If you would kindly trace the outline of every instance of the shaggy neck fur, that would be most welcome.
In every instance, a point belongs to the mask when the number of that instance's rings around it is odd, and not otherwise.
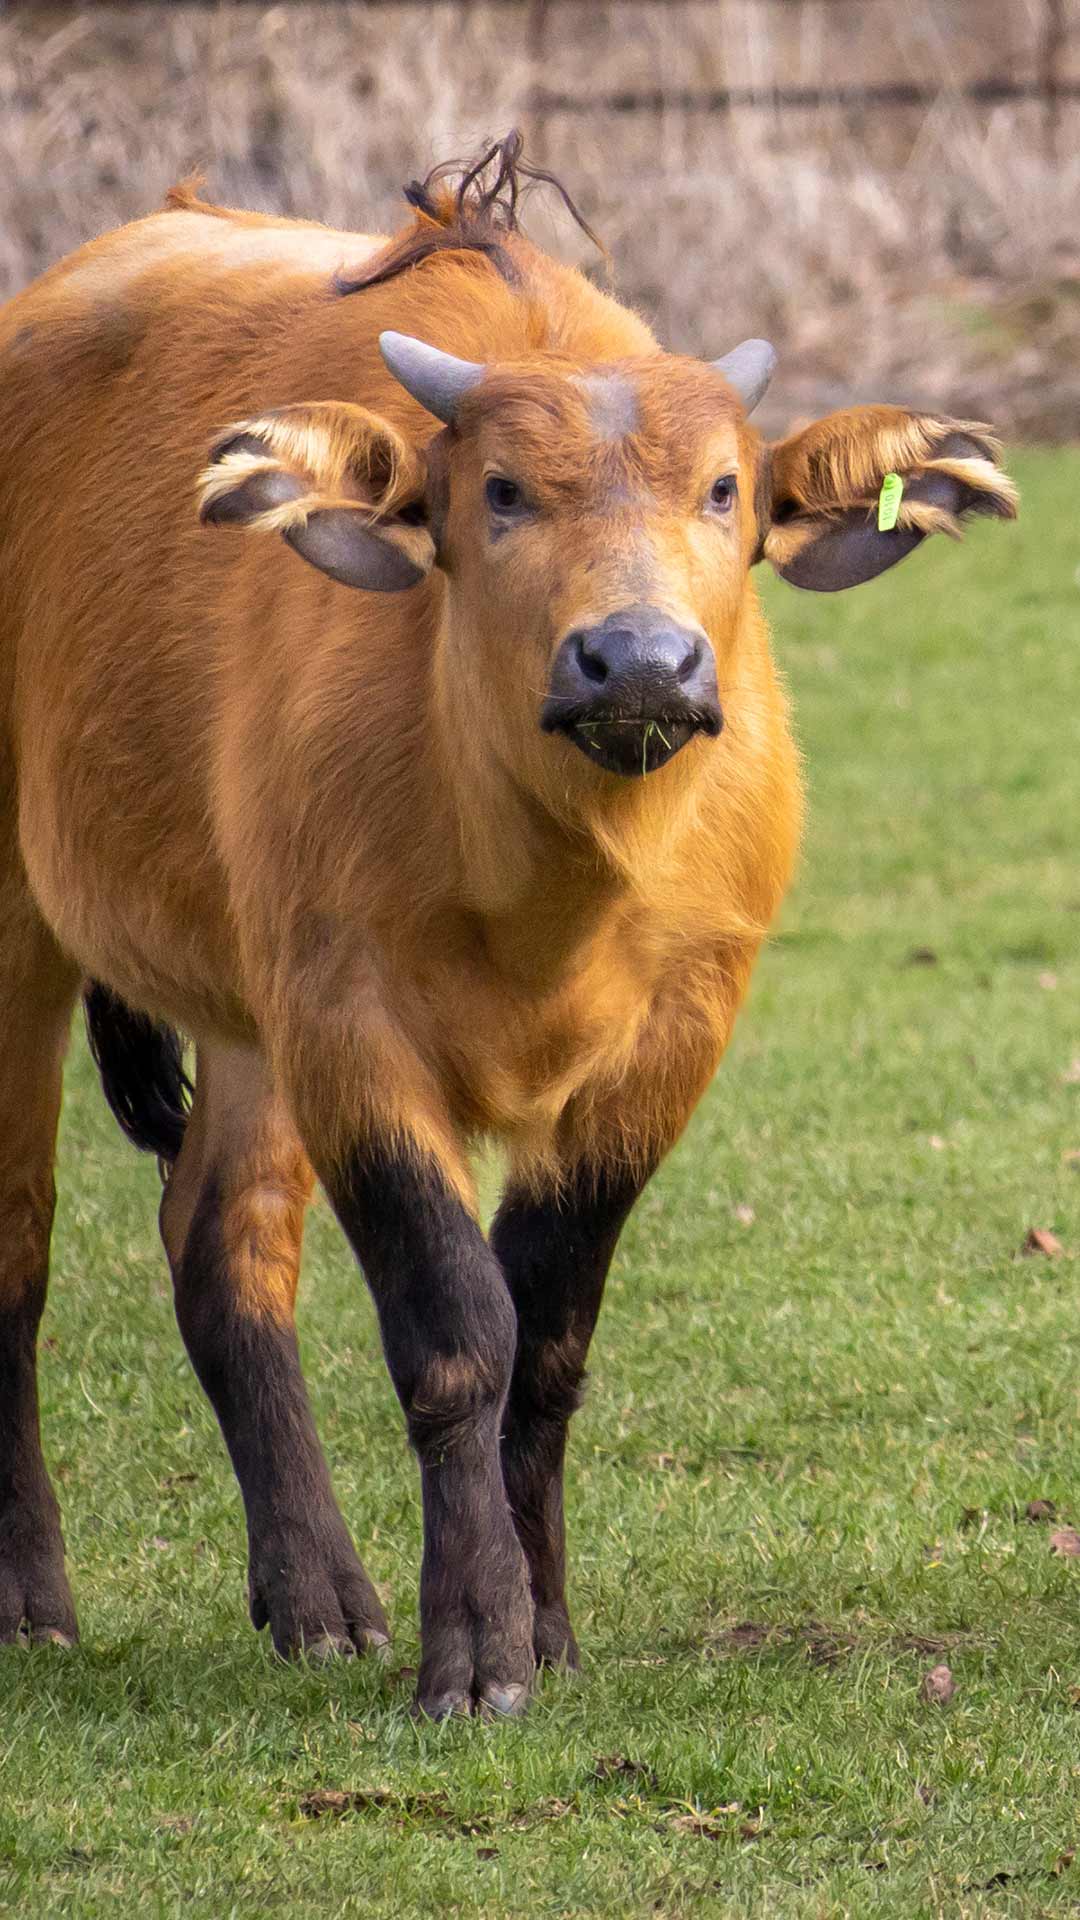
[[[500,751],[500,716],[486,711],[483,693],[459,667],[469,636],[454,645],[452,590],[444,598],[429,695],[429,725],[439,749],[440,792],[449,797],[449,865],[457,865],[457,895],[482,922],[488,956],[512,981],[553,988],[573,974],[608,931],[644,910],[663,910],[677,873],[685,866],[725,783],[737,786],[731,757],[753,752],[754,694],[732,688],[731,724],[716,742],[697,736],[669,765],[641,779],[626,779],[591,768],[569,745],[541,734],[537,712],[535,746],[520,763]],[[715,911],[726,935],[737,931],[723,888],[713,886],[701,904],[704,921]],[[734,652],[760,624],[753,587],[748,581]]]

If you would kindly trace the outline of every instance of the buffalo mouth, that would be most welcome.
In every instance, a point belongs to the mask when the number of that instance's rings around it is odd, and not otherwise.
[[[608,772],[625,777],[642,777],[668,764],[697,732],[714,738],[721,732],[722,720],[719,708],[687,709],[678,713],[628,716],[620,713],[599,711],[593,706],[568,713],[552,712],[553,702],[547,702],[541,714],[541,726],[545,732],[562,734],[590,761]]]

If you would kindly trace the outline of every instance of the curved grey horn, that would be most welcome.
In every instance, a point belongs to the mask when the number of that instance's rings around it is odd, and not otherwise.
[[[713,366],[742,398],[747,414],[754,409],[765,393],[777,363],[776,351],[769,342],[761,339],[747,339],[723,357],[712,362]]]
[[[447,423],[452,423],[461,399],[482,379],[485,365],[461,359],[437,349],[414,337],[394,331],[383,331],[379,337],[379,347],[388,370],[411,395],[432,414]]]

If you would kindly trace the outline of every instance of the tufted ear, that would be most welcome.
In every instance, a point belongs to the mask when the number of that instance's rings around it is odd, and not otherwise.
[[[344,585],[372,591],[400,591],[416,585],[432,570],[435,548],[424,521],[425,462],[421,454],[381,417],[346,402],[292,405],[233,426],[211,449],[210,463],[198,479],[200,517],[204,524],[242,527],[279,534],[308,562]]]
[[[869,580],[907,556],[929,533],[940,532],[960,538],[964,519],[972,513],[1014,519],[1018,508],[1015,484],[999,469],[1000,447],[988,428],[883,405],[842,410],[766,449],[759,498],[760,552],[786,581],[813,591],[836,591]],[[884,479],[897,474],[904,485],[893,527],[879,528],[879,500]]]

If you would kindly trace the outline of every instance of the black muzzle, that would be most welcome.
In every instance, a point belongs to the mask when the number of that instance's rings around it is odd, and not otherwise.
[[[612,773],[639,777],[664,765],[698,732],[716,738],[722,726],[713,651],[704,631],[681,627],[657,609],[642,606],[612,614],[596,627],[574,629],[560,645],[553,665],[549,689],[540,714],[543,731],[563,733],[590,759]]]

